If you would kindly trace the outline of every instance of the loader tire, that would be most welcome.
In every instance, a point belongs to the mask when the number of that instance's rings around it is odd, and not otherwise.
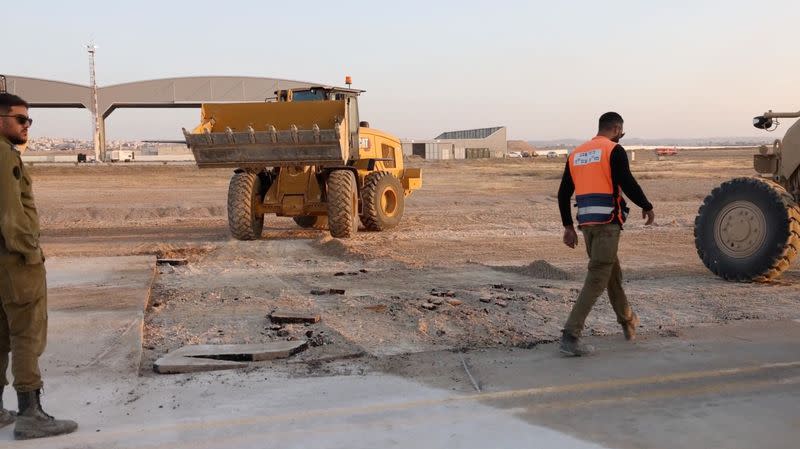
[[[309,229],[313,229],[324,230],[328,228],[328,216],[298,216],[293,218],[296,224],[302,228]]]
[[[365,179],[361,197],[363,206],[361,221],[366,229],[372,231],[382,231],[396,227],[399,223],[404,212],[404,190],[399,180],[389,172],[377,172],[369,174]]]
[[[263,177],[253,172],[243,171],[234,174],[230,181],[227,204],[229,229],[234,238],[240,240],[254,240],[261,237],[264,223],[264,214],[257,214],[257,205],[262,201],[268,187]]]
[[[699,209],[695,222],[694,236],[698,254],[707,268],[724,279],[745,282],[765,282],[779,277],[783,271],[787,270],[795,259],[800,248],[800,209],[792,196],[778,184],[761,178],[736,178],[722,184],[711,192]]]
[[[354,236],[358,229],[358,192],[355,175],[352,171],[346,170],[335,170],[330,173],[327,180],[327,194],[328,222],[331,235],[336,238],[349,238]]]

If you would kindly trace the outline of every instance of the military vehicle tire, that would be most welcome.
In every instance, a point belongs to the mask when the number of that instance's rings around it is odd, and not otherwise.
[[[366,176],[362,190],[362,210],[361,221],[366,229],[372,231],[381,231],[393,228],[398,225],[404,212],[404,192],[401,182],[389,172],[375,172]]]
[[[261,237],[264,223],[264,214],[257,214],[257,206],[263,199],[268,187],[266,178],[256,173],[248,171],[242,171],[234,174],[230,180],[227,203],[229,229],[233,237],[239,240],[254,240]]]
[[[293,218],[296,224],[302,228],[309,229],[315,229],[324,230],[328,228],[328,216],[298,216]]]
[[[695,243],[698,254],[705,265],[715,274],[727,280],[744,281],[766,281],[776,278],[792,264],[800,248],[800,209],[790,194],[778,184],[768,180],[757,178],[736,178],[722,184],[711,192],[699,209],[694,228]]]
[[[329,173],[327,181],[327,190],[328,224],[331,235],[336,238],[349,238],[354,236],[358,229],[358,192],[356,178],[353,172],[349,170],[336,170]]]

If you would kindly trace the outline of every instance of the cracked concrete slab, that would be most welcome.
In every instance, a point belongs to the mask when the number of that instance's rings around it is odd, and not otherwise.
[[[154,371],[161,374],[172,374],[233,369],[247,367],[250,362],[266,361],[276,359],[287,358],[306,349],[309,345],[304,339],[295,341],[280,341],[262,344],[195,345],[185,346],[157,360],[154,364]]]

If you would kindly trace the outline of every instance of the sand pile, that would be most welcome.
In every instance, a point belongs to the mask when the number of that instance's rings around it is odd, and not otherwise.
[[[573,278],[572,274],[566,271],[556,267],[544,260],[537,260],[525,266],[505,266],[491,267],[495,270],[514,273],[539,279],[562,280],[572,280]]]

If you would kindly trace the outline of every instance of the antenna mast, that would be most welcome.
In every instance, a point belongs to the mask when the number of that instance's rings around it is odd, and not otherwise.
[[[91,41],[87,46],[87,50],[89,55],[90,71],[90,85],[92,93],[93,119],[93,141],[96,161],[101,161],[100,146],[100,129],[98,105],[98,97],[96,77],[95,66],[95,55],[98,47]]]

